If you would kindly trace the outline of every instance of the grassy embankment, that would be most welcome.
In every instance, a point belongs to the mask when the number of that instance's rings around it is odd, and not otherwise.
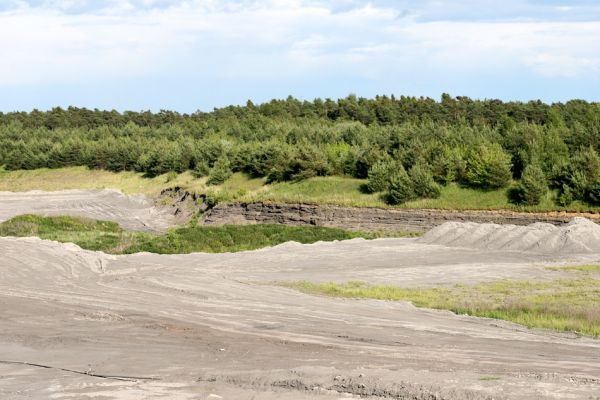
[[[542,328],[568,332],[573,332],[594,337],[600,337],[600,273],[600,266],[579,266],[565,269],[577,274],[571,278],[540,282],[505,280],[475,285],[459,285],[447,288],[403,288],[390,286],[370,285],[363,282],[333,283],[321,283],[301,282],[283,283],[280,285],[311,294],[348,298],[402,301],[409,301],[418,307],[449,310],[457,314],[461,314],[507,320],[532,328]],[[588,272],[583,274],[576,271]]]
[[[85,249],[102,251],[115,254],[127,254],[144,251],[162,254],[181,254],[195,252],[231,252],[256,249],[292,241],[303,243],[313,243],[319,241],[345,240],[357,237],[374,238],[375,234],[356,232],[350,232],[338,229],[319,227],[293,227],[281,225],[263,225],[208,227],[185,227],[174,229],[163,235],[154,235],[146,233],[125,231],[114,222],[100,221],[76,217],[43,217],[32,215],[17,216],[0,224],[0,236],[27,237],[37,236],[43,239],[74,243]]]
[[[267,184],[264,179],[251,178],[238,172],[222,185],[210,187],[206,185],[206,178],[195,179],[189,172],[173,176],[167,174],[152,178],[144,178],[140,173],[128,172],[115,173],[99,170],[90,170],[84,167],[73,167],[57,169],[44,169],[29,171],[0,171],[0,191],[54,190],[69,189],[97,189],[114,188],[130,194],[137,193],[152,195],[165,188],[179,186],[199,193],[214,192],[223,201],[245,201],[298,202],[366,207],[388,207],[378,194],[365,194],[362,188],[366,181],[347,177],[318,177],[299,182],[291,182]],[[565,207],[557,206],[552,199],[553,193],[549,193],[540,205],[527,207],[512,204],[508,201],[507,189],[487,191],[465,188],[454,183],[442,189],[441,197],[437,199],[423,199],[409,202],[395,207],[464,210],[504,210],[540,212],[553,211],[596,212],[600,211],[600,207],[593,207],[577,202]]]

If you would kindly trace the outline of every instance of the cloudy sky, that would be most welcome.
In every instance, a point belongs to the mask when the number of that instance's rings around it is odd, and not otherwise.
[[[443,92],[474,97],[525,100],[540,98],[548,102],[578,98],[600,102],[600,0],[329,0],[0,0],[0,111],[41,109],[70,105],[111,109],[172,109],[184,112],[211,109],[221,105],[244,103],[248,99],[259,102],[291,95],[304,99],[344,97],[350,93],[368,97],[387,94],[440,97]]]

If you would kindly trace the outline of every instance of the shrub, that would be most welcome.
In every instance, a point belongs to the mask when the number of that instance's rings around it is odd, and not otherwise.
[[[208,190],[205,195],[204,202],[206,205],[208,210],[209,209],[213,208],[216,206],[220,203],[228,200],[227,196],[223,193],[220,191],[218,191]]]
[[[539,165],[535,164],[530,164],[523,170],[521,179],[518,188],[522,203],[528,205],[536,205],[540,203],[542,198],[546,195],[548,188],[546,177]]]
[[[596,181],[591,183],[590,183],[586,189],[586,191],[584,200],[588,203],[592,205],[600,205],[600,181]]]
[[[209,174],[207,182],[208,185],[219,185],[223,183],[231,177],[232,173],[229,161],[227,158],[219,158],[214,164]]]
[[[421,164],[416,164],[410,171],[410,178],[412,182],[415,195],[420,198],[438,198],[441,194],[441,188],[439,184],[434,181],[431,171],[428,168]]]
[[[207,162],[205,161],[197,161],[192,171],[192,175],[196,178],[200,178],[208,175],[210,171],[210,169]]]
[[[416,198],[413,186],[413,182],[404,168],[400,166],[399,170],[393,174],[390,180],[386,198],[387,202],[392,205],[401,204]]]
[[[368,181],[366,185],[367,189],[370,193],[381,192],[386,191],[388,188],[390,183],[390,179],[393,173],[394,167],[393,163],[389,160],[382,160],[375,163],[371,168],[368,173]]]
[[[509,182],[511,178],[511,157],[503,151],[499,144],[495,143],[490,145],[482,145],[477,148],[470,151],[467,156],[466,182],[471,186],[489,189],[501,188],[506,186]]]
[[[571,204],[574,200],[574,198],[572,190],[567,184],[563,184],[561,188],[560,187],[560,192],[557,199],[557,203],[562,206],[567,206]]]

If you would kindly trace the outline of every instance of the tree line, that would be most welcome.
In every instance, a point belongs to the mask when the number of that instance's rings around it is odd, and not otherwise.
[[[548,105],[539,101],[525,103],[494,100],[473,100],[444,94],[440,101],[425,98],[377,96],[374,100],[350,96],[337,100],[300,101],[291,97],[257,105],[231,106],[204,113],[182,114],[170,111],[150,112],[119,112],[73,108],[26,112],[0,113],[0,165],[9,170],[81,166],[117,171],[132,170],[150,176],[189,170],[197,177],[209,175],[209,183],[220,184],[233,172],[241,171],[273,181],[299,180],[314,176],[345,175],[368,179],[367,190],[384,193],[390,203],[400,203],[418,198],[439,196],[441,186],[454,182],[484,190],[502,188],[517,182],[510,194],[515,202],[537,205],[549,189],[555,189],[557,204],[566,205],[577,200],[600,206],[600,104],[576,100]]]

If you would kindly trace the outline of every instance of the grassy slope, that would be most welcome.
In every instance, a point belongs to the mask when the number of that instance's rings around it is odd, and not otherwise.
[[[43,217],[32,215],[19,216],[0,224],[0,236],[30,237],[35,236],[45,239],[74,243],[85,249],[102,251],[115,254],[125,254],[145,251],[163,254],[179,254],[195,252],[230,252],[256,249],[291,241],[303,243],[313,243],[319,241],[343,240],[357,237],[374,238],[371,234],[320,227],[293,227],[281,225],[262,225],[207,227],[188,227],[173,229],[166,234],[158,236],[145,233],[123,231],[116,223],[75,217]]]
[[[27,171],[0,171],[0,191],[18,191],[41,190],[50,191],[68,189],[106,189],[110,188],[119,189],[126,193],[132,194],[136,193],[151,194],[159,193],[162,189],[175,186],[186,186],[193,190],[203,190],[205,179],[197,180],[188,172],[179,175],[173,180],[169,181],[166,174],[153,178],[144,178],[141,174],[133,172],[123,172],[117,173],[101,170],[91,170],[85,167],[71,167],[56,169],[42,169]]]
[[[167,187],[181,186],[195,192],[217,191],[225,201],[261,201],[284,202],[303,202],[352,206],[388,207],[378,194],[367,194],[360,189],[366,181],[347,177],[318,177],[295,183],[289,182],[267,185],[263,179],[251,179],[243,174],[237,173],[220,187],[206,187],[205,178],[194,179],[188,171],[169,181],[168,176],[164,175],[152,179],[144,178],[141,174],[130,172],[113,173],[108,171],[90,170],[84,167],[74,167],[51,170],[45,169],[30,171],[0,171],[0,191],[10,191],[115,188],[127,193],[141,193],[152,195]],[[409,202],[398,207],[407,208],[452,209],[459,210],[493,210],[502,209],[520,211],[572,211],[583,212],[590,211],[599,212],[600,207],[592,207],[576,202],[568,207],[560,207],[554,204],[551,192],[539,206],[523,207],[508,203],[506,189],[486,191],[460,187],[454,183],[443,188],[440,199],[426,199]]]
[[[384,300],[399,300],[410,301],[417,307],[451,310],[456,313],[512,321],[530,327],[542,328],[580,333],[600,338],[600,278],[588,276],[578,276],[574,278],[543,282],[517,281],[506,280],[469,286],[457,286],[450,288],[403,288],[388,286],[378,286],[368,285],[362,282],[350,282],[345,284],[300,282],[286,283],[281,285],[300,290],[306,293],[351,298],[366,298]]]

